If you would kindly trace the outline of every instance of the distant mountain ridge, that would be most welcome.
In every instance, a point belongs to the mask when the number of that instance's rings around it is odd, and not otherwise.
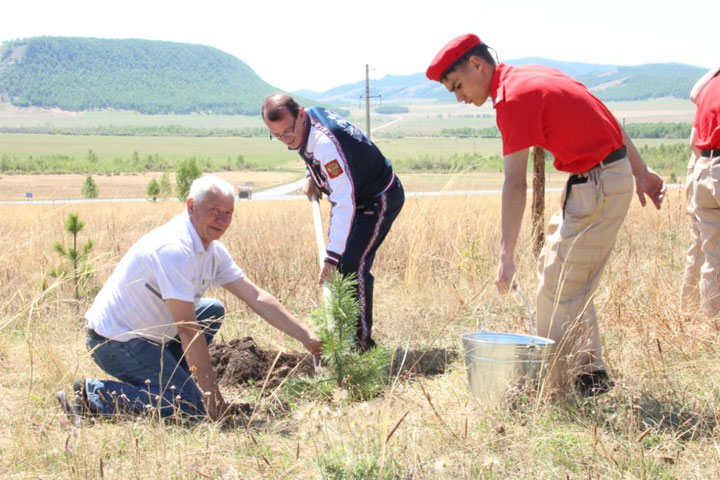
[[[278,89],[262,80],[247,64],[231,55],[209,46],[148,40],[53,37],[36,37],[7,43],[0,48],[0,94],[16,106],[57,107],[68,110],[81,110],[111,108],[137,111],[151,114],[205,112],[229,114],[257,114],[263,98]]]
[[[689,92],[695,81],[706,72],[706,68],[677,63],[651,64],[635,66],[626,66],[559,61],[538,57],[527,57],[504,62],[513,65],[537,64],[556,68],[588,86],[593,93],[604,101],[621,101],[638,100],[667,97],[688,98]],[[456,99],[441,84],[427,80],[423,72],[407,75],[388,75],[380,79],[370,81],[371,94],[381,96],[383,102],[401,103],[440,102],[452,102]],[[294,93],[314,100],[344,104],[357,103],[359,98],[365,93],[365,81],[343,85],[323,92],[301,90]]]
[[[111,39],[56,37],[37,37],[7,42],[0,46],[0,99],[21,107],[34,106],[69,110],[118,109],[151,114],[204,112],[209,113],[257,115],[264,96],[280,90],[264,81],[244,61],[217,49],[203,45],[132,39]],[[675,63],[626,66],[557,61],[538,57],[529,57],[506,62],[514,65],[541,64],[558,68],[584,83],[603,100],[634,100],[667,97],[686,98],[693,83],[706,72],[704,68]],[[390,103],[453,102],[454,98],[441,84],[427,80],[423,72],[407,75],[388,75],[378,80],[371,80],[372,95],[381,95],[382,101]],[[301,103],[328,105],[356,105],[365,92],[365,84],[364,80],[320,92],[304,90],[294,93]]]

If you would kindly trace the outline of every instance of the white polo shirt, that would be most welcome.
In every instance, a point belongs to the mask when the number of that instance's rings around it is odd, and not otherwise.
[[[177,336],[177,329],[164,299],[173,299],[197,303],[210,285],[219,286],[244,277],[242,270],[236,265],[225,246],[220,241],[214,241],[205,249],[186,211],[145,235],[132,246],[124,256],[100,291],[86,314],[87,327],[112,340],[125,341],[138,337],[143,337],[156,342],[163,343]]]

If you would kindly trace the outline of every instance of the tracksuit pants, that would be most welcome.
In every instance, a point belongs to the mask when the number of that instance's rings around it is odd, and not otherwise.
[[[364,205],[357,206],[354,219],[344,252],[338,264],[338,270],[344,275],[355,273],[357,280],[356,290],[360,309],[358,318],[357,339],[358,347],[362,352],[371,348],[376,344],[371,337],[373,321],[373,288],[374,278],[371,271],[377,250],[384,240],[391,227],[401,210],[404,203],[404,190],[398,178],[395,186],[375,197]]]

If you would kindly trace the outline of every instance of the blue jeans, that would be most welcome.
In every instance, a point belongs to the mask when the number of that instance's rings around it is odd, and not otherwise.
[[[163,417],[182,412],[191,415],[204,415],[203,395],[192,378],[183,353],[182,345],[178,337],[162,345],[142,338],[135,338],[125,342],[111,340],[96,334],[88,333],[86,346],[95,362],[100,368],[120,381],[89,378],[85,379],[85,390],[91,412],[101,415],[124,414],[136,415],[155,408]],[[218,300],[203,298],[195,306],[195,316],[201,326],[208,344],[210,344],[221,325],[224,314],[224,306]]]

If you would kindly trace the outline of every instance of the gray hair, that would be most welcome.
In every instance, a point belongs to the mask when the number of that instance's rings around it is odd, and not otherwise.
[[[230,183],[223,179],[212,175],[208,175],[195,179],[192,183],[189,191],[188,198],[192,198],[195,203],[201,203],[207,194],[211,192],[228,196],[234,199],[235,195],[234,189]]]

